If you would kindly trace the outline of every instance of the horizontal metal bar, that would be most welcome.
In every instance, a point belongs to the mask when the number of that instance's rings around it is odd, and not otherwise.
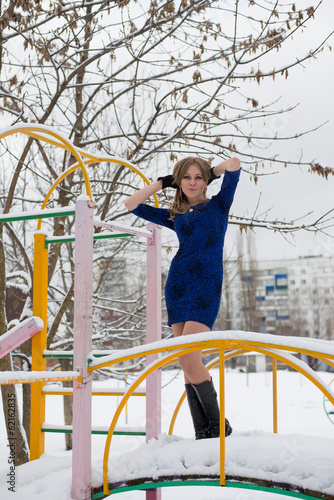
[[[316,491],[304,492],[303,488],[299,488],[303,491],[298,491],[298,487],[287,484],[285,489],[280,483],[270,482],[264,479],[263,483],[269,484],[256,484],[257,479],[239,477],[238,480],[230,481],[226,481],[226,487],[246,490],[263,491],[263,492],[279,494],[290,497],[307,500],[315,500],[324,497]],[[206,477],[202,479],[199,474],[198,479],[184,479],[180,478],[176,479],[171,478],[169,479],[148,482],[146,477],[146,482],[126,486],[124,482],[121,486],[109,484],[110,494],[114,494],[128,491],[143,490],[148,490],[166,487],[185,486],[221,487],[220,483],[214,476],[211,480]],[[101,491],[103,487],[94,487],[92,490],[92,500],[103,498],[107,496]],[[334,500],[334,495],[326,495],[326,499],[330,500]],[[318,495],[314,497],[312,493]]]
[[[72,426],[62,426],[56,427],[54,426],[50,427],[44,426],[46,427],[42,427],[42,432],[47,433],[55,433],[68,434],[72,434],[73,432]],[[118,432],[116,429],[113,435],[126,436],[145,436],[146,434],[145,430],[139,431],[141,430],[133,431],[119,430]],[[91,435],[108,435],[109,428],[104,430],[105,429],[97,429],[91,428]]]
[[[44,350],[43,354],[43,358],[58,359],[72,359],[73,357],[73,351],[58,351]],[[94,357],[94,358],[98,358],[110,355],[116,351],[114,350],[109,350],[101,351],[93,350],[92,353]]]
[[[45,386],[42,390],[43,395],[50,395],[73,396],[73,389],[68,387],[64,388],[57,388]],[[110,388],[105,390],[92,390],[92,396],[120,396],[124,395],[127,389]],[[146,389],[140,389],[133,392],[132,396],[146,396]]]
[[[146,229],[136,228],[132,226],[124,225],[117,223],[109,221],[110,222],[106,222],[99,220],[95,219],[94,222],[94,226],[104,228],[112,231],[115,230],[121,232],[128,233],[139,236],[147,238],[151,238],[153,237],[153,233],[149,230]]]
[[[131,237],[134,235],[129,233],[99,233],[101,234],[96,234],[93,236],[93,240],[99,240],[117,238],[127,237]],[[71,242],[69,243],[75,242],[75,236],[57,236],[53,237],[47,237],[46,240],[46,245],[58,243],[60,243]]]
[[[11,213],[3,215],[0,215],[0,223],[7,222],[18,221],[39,219],[48,218],[53,218],[66,216],[75,215],[75,206],[71,207],[67,207],[54,209],[49,209],[29,211],[16,213]]]

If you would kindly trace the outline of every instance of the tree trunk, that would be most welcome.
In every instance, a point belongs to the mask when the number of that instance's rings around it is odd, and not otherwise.
[[[24,430],[21,424],[20,420],[18,403],[16,389],[15,385],[1,385],[3,408],[5,418],[8,441],[8,457],[11,457],[13,463],[17,466],[29,461],[29,450]],[[0,335],[3,335],[7,330],[7,325],[5,307],[6,274],[5,269],[5,257],[3,243],[3,231],[1,223],[0,225]],[[0,371],[13,371],[10,353],[0,360]]]
[[[30,442],[30,429],[31,407],[31,384],[23,384],[22,388],[23,406],[22,422],[26,435],[28,444]],[[30,340],[22,344],[20,348],[22,353],[24,353],[31,360],[31,346],[32,342]],[[24,366],[29,364],[24,360],[22,369],[29,371],[31,370],[31,366]]]
[[[16,467],[29,461],[29,450],[24,429],[21,424],[16,389],[15,385],[9,384],[11,385],[2,385],[1,388],[3,404],[3,408],[5,419],[8,441],[8,459],[11,458]],[[9,354],[0,360],[0,371],[12,371],[12,366],[10,354]]]
[[[68,396],[63,396],[64,404],[64,419],[65,425],[72,425],[73,413],[73,401],[72,397]],[[60,359],[61,365],[61,369],[64,371],[70,371],[73,369],[72,366],[73,365],[72,360],[68,359]],[[65,433],[65,438],[66,450],[72,450],[72,434]],[[63,381],[63,387],[73,387],[73,381]]]

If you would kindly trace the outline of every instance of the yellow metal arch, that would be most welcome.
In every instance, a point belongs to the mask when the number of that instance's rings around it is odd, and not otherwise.
[[[103,162],[114,163],[124,166],[130,169],[140,176],[148,186],[150,183],[147,178],[143,175],[141,171],[131,164],[123,160],[110,157],[102,157],[94,156],[81,150],[79,150],[82,156],[89,156],[91,159],[83,161],[85,166],[99,162]],[[79,163],[75,164],[70,167],[58,177],[48,192],[43,202],[41,209],[43,210],[46,206],[53,192],[60,183],[69,175],[73,172],[80,167]],[[154,194],[155,206],[159,208],[159,202],[156,194]],[[37,230],[41,230],[42,220],[43,219],[39,219],[37,226]]]
[[[72,142],[51,128],[44,125],[31,124],[17,125],[0,132],[0,140],[9,136],[19,133],[27,135],[37,140],[46,142],[51,145],[64,149],[70,152],[75,156],[77,163],[72,166],[59,176],[51,187],[44,200],[42,205],[41,210],[45,208],[54,190],[66,177],[79,168],[82,170],[87,194],[92,202],[93,200],[91,186],[86,166],[95,163],[105,162],[118,164],[128,168],[141,177],[148,186],[149,181],[140,170],[130,163],[120,158],[97,155],[92,154],[80,148],[75,147]],[[156,193],[153,196],[156,208],[160,206]],[[41,230],[42,219],[38,220],[37,230]],[[84,162],[82,157],[87,158]]]
[[[262,342],[244,339],[227,339],[205,340],[197,341],[191,344],[199,350],[206,350],[210,349],[217,350],[217,342],[224,342],[224,348],[229,350],[240,349],[252,350],[261,349],[277,349],[283,351],[289,351],[309,355],[313,357],[321,356],[324,361],[330,360],[334,360],[334,354],[328,354],[310,350],[305,348],[297,348],[289,345],[273,344],[266,342]],[[147,349],[140,352],[126,354],[126,352],[117,358],[112,358],[108,360],[94,363],[89,368],[89,374],[96,370],[110,365],[145,356],[150,354],[154,354],[176,350],[182,355],[181,350],[189,347],[190,343],[185,341],[184,343],[167,345],[162,348],[155,348],[153,344],[147,345]]]
[[[168,434],[172,435],[177,417],[183,403],[186,397],[186,392],[184,391],[179,400],[174,411],[170,424]],[[246,352],[250,352],[255,351],[273,358],[271,350],[261,352],[260,348],[255,350],[256,349],[249,350],[245,349],[241,350],[229,352],[225,356],[225,360],[244,354]],[[276,358],[287,364],[307,377],[313,383],[325,394],[323,390],[323,386],[319,386],[317,381],[312,379],[303,371],[297,369],[295,365],[288,363],[286,357],[282,356],[281,358]],[[215,367],[219,364],[219,358],[216,358],[206,365],[209,370]],[[313,356],[328,364],[333,367],[333,363],[329,360],[323,357],[319,356]],[[274,422],[274,429],[277,428],[277,422]]]
[[[14,134],[21,133],[38,139],[43,140],[52,144],[62,145],[63,148],[71,152],[75,157],[82,171],[84,178],[86,189],[86,193],[92,201],[92,196],[90,182],[87,171],[84,164],[80,154],[75,146],[67,139],[63,137],[57,132],[54,131],[50,128],[43,125],[33,124],[26,124],[24,125],[18,125],[6,130],[0,134],[0,140],[4,138]],[[49,139],[46,135],[45,137],[44,134],[50,135],[58,140],[58,143]],[[43,135],[34,134],[34,132],[42,132]]]
[[[135,390],[140,384],[144,380],[153,372],[171,362],[176,360],[179,356],[179,352],[174,352],[171,354],[167,355],[163,358],[158,359],[151,363],[139,376],[132,384],[124,395],[115,413],[109,429],[106,441],[103,462],[103,486],[104,494],[110,495],[108,480],[108,461],[112,437],[119,417],[127,402]],[[199,350],[195,347],[191,347],[182,352],[182,354],[187,354]]]

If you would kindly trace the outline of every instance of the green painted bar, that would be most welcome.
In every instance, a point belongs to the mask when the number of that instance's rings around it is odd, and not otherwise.
[[[147,490],[168,487],[191,486],[216,486],[221,487],[219,481],[215,480],[203,480],[199,479],[197,480],[188,480],[184,481],[180,480],[155,482],[142,484],[133,486],[127,486],[116,488],[110,491],[110,495],[128,491],[141,490]],[[238,488],[246,490],[252,490],[261,491],[307,500],[318,500],[322,497],[316,497],[296,492],[273,487],[267,487],[248,483],[226,482],[226,488]],[[92,488],[92,500],[106,497],[102,491],[95,492],[93,491],[101,488]]]
[[[103,234],[96,234],[93,236],[93,240],[99,240],[117,238],[126,237],[130,237],[134,235],[126,233],[109,234],[105,234],[101,233]],[[46,238],[46,245],[48,245],[56,243],[75,242],[75,237],[73,236],[63,236],[65,237]]]
[[[73,357],[73,352],[71,351],[70,350],[68,354],[66,354],[63,352],[60,354],[55,351],[54,354],[52,353],[43,354],[43,358],[50,359],[72,359]],[[112,353],[110,352],[111,353],[102,354],[94,353],[94,357],[98,358],[110,355]],[[88,360],[88,362],[90,361],[92,360]]]
[[[43,358],[50,359],[72,359],[73,357],[73,353],[69,353],[68,355],[63,354],[59,355],[58,356],[56,351],[55,354],[43,354]]]
[[[55,433],[68,434],[72,434],[72,429],[63,429],[59,428],[45,429],[42,428],[42,432],[45,433]],[[144,432],[134,432],[128,431],[130,432],[124,431],[116,431],[112,434],[114,435],[123,436],[144,436],[147,434]],[[104,431],[92,430],[91,433],[93,435],[108,435],[108,431]]]
[[[0,217],[0,223],[6,222],[30,220],[48,218],[53,218],[66,216],[75,215],[75,210],[70,209],[67,210],[56,212],[44,210],[40,210],[39,212],[31,212],[24,216],[17,214],[16,216],[14,213],[10,214],[2,215]]]

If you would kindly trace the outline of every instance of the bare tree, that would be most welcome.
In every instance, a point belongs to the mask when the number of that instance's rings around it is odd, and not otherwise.
[[[259,331],[260,326],[259,309],[257,300],[258,278],[258,274],[255,245],[252,237],[252,233],[246,233],[246,248],[244,251],[244,240],[241,234],[239,235],[238,244],[238,255],[237,257],[238,273],[241,286],[241,308],[243,323],[243,329],[247,331]]]

